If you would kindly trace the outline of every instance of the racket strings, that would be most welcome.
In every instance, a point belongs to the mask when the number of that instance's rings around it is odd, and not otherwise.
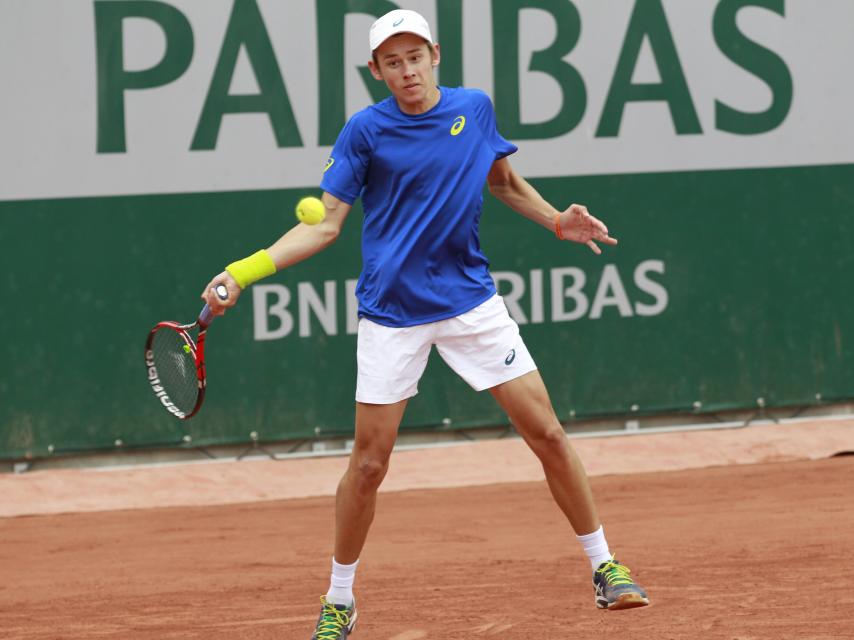
[[[164,328],[155,332],[151,346],[152,356],[160,382],[169,400],[184,413],[189,413],[194,409],[198,395],[199,389],[194,354],[191,348],[188,353],[186,341],[179,332],[171,329]]]

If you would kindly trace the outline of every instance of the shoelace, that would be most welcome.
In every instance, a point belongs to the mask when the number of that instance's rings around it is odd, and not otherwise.
[[[630,576],[630,572],[629,568],[613,561],[608,561],[605,566],[597,570],[597,573],[604,574],[606,580],[610,585],[633,584],[634,583]]]
[[[348,612],[337,609],[331,603],[327,602],[325,597],[321,597],[321,602],[323,607],[320,621],[316,630],[316,636],[317,640],[337,640],[342,629],[350,624],[350,617]]]

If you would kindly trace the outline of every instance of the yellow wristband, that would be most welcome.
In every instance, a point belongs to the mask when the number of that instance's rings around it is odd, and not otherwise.
[[[276,267],[272,259],[266,250],[260,250],[254,254],[241,260],[229,264],[225,269],[237,282],[241,289],[244,289],[253,283],[276,272]]]

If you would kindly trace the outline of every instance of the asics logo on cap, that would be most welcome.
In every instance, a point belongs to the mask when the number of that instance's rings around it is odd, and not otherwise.
[[[451,136],[456,136],[460,134],[463,130],[465,126],[466,120],[465,116],[461,115],[456,117],[450,130]]]
[[[404,20],[404,18],[400,18],[399,20],[395,21],[392,25],[392,27],[396,27],[400,25]]]

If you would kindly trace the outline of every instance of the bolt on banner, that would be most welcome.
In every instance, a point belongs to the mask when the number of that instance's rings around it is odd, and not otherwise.
[[[0,7],[3,82],[10,99],[0,102],[0,200],[296,187],[317,184],[328,151],[346,117],[385,94],[383,86],[367,74],[367,29],[374,17],[398,5],[387,0],[207,0],[67,0],[50,4],[21,0],[6,0]],[[515,163],[523,175],[540,177],[687,170],[834,164],[854,162],[854,129],[850,125],[854,86],[845,79],[854,51],[854,5],[848,0],[614,0],[413,0],[405,5],[420,11],[435,25],[439,42],[446,41],[439,81],[481,87],[493,96],[503,134],[522,144]]]

